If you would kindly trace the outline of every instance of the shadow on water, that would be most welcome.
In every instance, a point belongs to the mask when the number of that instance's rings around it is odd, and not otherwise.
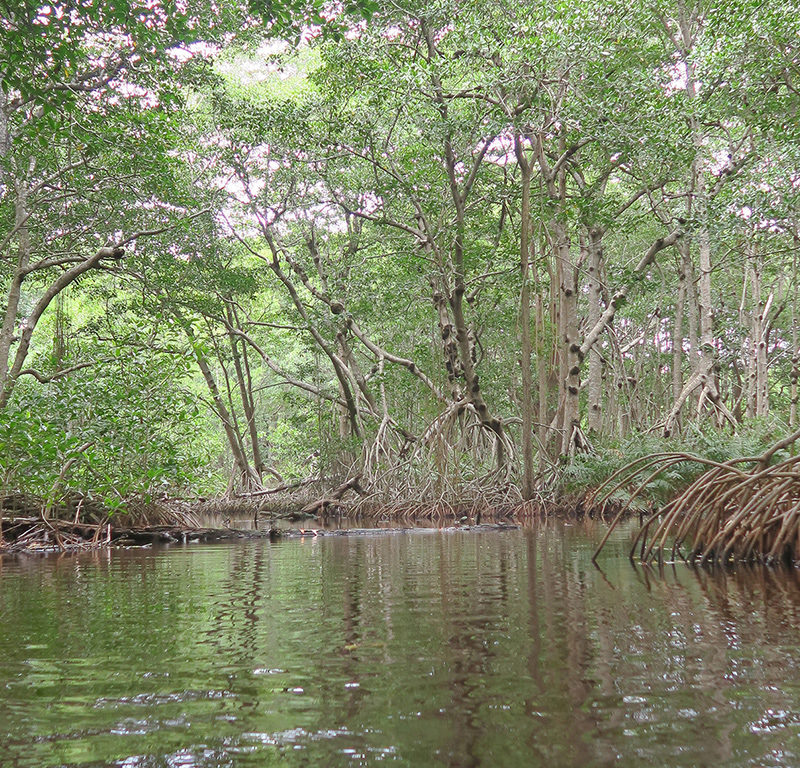
[[[653,568],[632,567],[625,556],[630,530],[618,530],[596,569],[590,560],[603,526],[550,521],[524,530],[480,533],[450,532],[355,538],[334,537],[277,542],[257,541],[0,560],[0,766],[120,766],[410,765],[480,766],[731,765],[797,765],[800,760],[800,576],[797,571],[757,568],[698,570],[679,564]]]

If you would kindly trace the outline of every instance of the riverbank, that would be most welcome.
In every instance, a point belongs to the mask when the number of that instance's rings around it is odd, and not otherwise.
[[[413,531],[448,532],[484,532],[518,529],[520,525],[510,522],[477,523],[452,521],[449,525],[438,527],[404,526],[391,525],[368,528],[316,528],[291,528],[271,527],[263,529],[211,528],[190,528],[164,525],[132,527],[117,526],[110,523],[95,525],[37,518],[18,518],[2,521],[3,538],[0,544],[0,554],[27,554],[61,552],[73,552],[110,547],[138,547],[145,546],[220,542],[224,541],[266,539],[273,541],[314,537],[359,537],[393,534],[405,534]]]
[[[594,507],[583,497],[566,496],[558,501],[520,502],[494,505],[474,499],[433,504],[398,500],[392,506],[378,505],[366,509],[353,500],[331,498],[337,494],[310,494],[302,491],[271,496],[267,505],[260,497],[189,499],[164,498],[145,503],[139,499],[129,499],[122,508],[112,513],[98,502],[74,494],[54,507],[38,497],[18,494],[0,499],[0,553],[77,551],[115,546],[134,546],[221,541],[242,538],[294,538],[304,536],[348,536],[390,532],[403,532],[419,528],[460,531],[501,529],[523,525],[535,519],[560,517],[572,520],[604,516],[610,520],[615,510]]]

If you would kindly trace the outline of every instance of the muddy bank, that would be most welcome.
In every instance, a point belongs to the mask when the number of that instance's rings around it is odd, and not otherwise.
[[[78,551],[108,547],[127,547],[218,542],[240,539],[267,539],[272,541],[318,537],[348,537],[427,532],[480,532],[518,529],[518,524],[506,522],[471,524],[453,524],[442,527],[388,526],[383,527],[327,529],[319,528],[273,528],[246,530],[231,528],[190,528],[171,526],[154,526],[124,527],[111,524],[94,525],[36,518],[18,518],[2,522],[3,537],[0,541],[0,554],[60,552]]]
[[[551,517],[579,520],[586,517],[612,520],[615,510],[611,504],[602,509],[593,505],[588,495],[495,505],[474,501],[428,503],[396,500],[393,505],[367,507],[338,498],[324,505],[315,491],[312,503],[295,492],[280,499],[271,496],[269,506],[257,499],[185,499],[165,498],[154,501],[128,500],[124,509],[112,514],[97,502],[78,495],[69,496],[63,505],[50,507],[41,499],[23,494],[0,497],[0,553],[76,551],[113,546],[142,546],[212,542],[246,538],[275,540],[319,536],[363,536],[424,530],[467,531],[503,530]],[[347,485],[340,487],[352,492],[352,488]]]

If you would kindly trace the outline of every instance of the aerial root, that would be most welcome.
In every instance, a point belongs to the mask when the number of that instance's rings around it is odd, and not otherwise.
[[[619,489],[627,490],[628,498],[616,516],[594,556],[599,554],[614,529],[635,500],[640,499],[648,485],[662,473],[680,463],[693,462],[705,465],[705,470],[684,490],[665,505],[651,513],[642,523],[630,550],[632,560],[637,554],[642,562],[681,558],[692,563],[765,562],[795,562],[800,560],[800,456],[794,456],[769,467],[768,462],[777,451],[774,447],[761,456],[718,462],[684,453],[664,453],[640,458],[618,471],[599,489],[595,498],[604,506]],[[786,441],[781,441],[780,448],[786,447]]]

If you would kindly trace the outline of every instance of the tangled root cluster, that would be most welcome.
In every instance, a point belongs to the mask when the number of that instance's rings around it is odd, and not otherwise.
[[[684,453],[657,454],[637,460],[615,473],[598,492],[600,503],[607,503],[613,494],[622,488],[630,488],[628,501],[618,513],[595,555],[599,554],[611,532],[634,500],[642,495],[646,487],[662,473],[682,462],[695,462],[707,467],[691,484],[668,503],[654,512],[643,522],[631,548],[631,559],[637,554],[643,562],[671,557],[698,563],[714,562],[723,563],[736,561],[797,563],[800,559],[800,456],[793,456],[770,466],[770,459],[789,443],[788,439],[774,446],[761,456],[742,458],[720,463]]]

